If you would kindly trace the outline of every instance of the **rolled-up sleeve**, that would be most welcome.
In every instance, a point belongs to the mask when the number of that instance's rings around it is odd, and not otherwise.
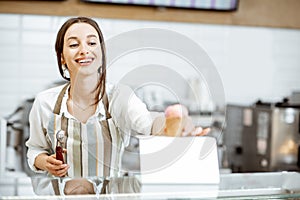
[[[133,131],[140,134],[149,135],[151,134],[153,119],[145,104],[138,98],[130,87],[123,85],[118,85],[114,87],[111,97],[110,104],[110,111],[118,128],[123,132],[131,132]]]
[[[34,164],[37,156],[42,153],[46,153],[49,154],[51,149],[50,148],[48,143],[47,142],[45,134],[43,130],[42,113],[43,111],[38,97],[37,97],[34,102],[29,116],[30,130],[30,136],[27,142],[26,143],[27,148],[28,146],[27,158],[29,166],[34,172],[39,173],[46,173],[46,171],[40,170],[37,169]]]

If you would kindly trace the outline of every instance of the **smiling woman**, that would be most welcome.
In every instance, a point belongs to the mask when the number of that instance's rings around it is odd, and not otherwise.
[[[69,92],[70,97],[67,102],[71,114],[81,121],[85,123],[90,116],[95,112],[96,106],[100,92],[101,92],[100,99],[103,97],[105,90],[105,73],[100,73],[100,80],[98,83],[98,70],[105,72],[106,65],[105,60],[105,56],[103,56],[105,47],[104,46],[103,37],[100,29],[97,24],[93,24],[94,26],[88,23],[86,19],[82,18],[75,23],[65,24],[58,34],[58,38],[56,42],[56,46],[57,58],[60,70],[65,78],[66,71],[68,71],[70,82],[72,90]],[[95,88],[86,88],[80,80],[84,80],[95,86]],[[76,90],[81,91],[80,93],[75,92]],[[68,26],[67,30],[63,29]],[[96,88],[101,87],[99,90]],[[65,34],[61,36],[60,34]]]
[[[165,119],[163,115],[154,119],[146,106],[133,92],[128,86],[106,84],[106,61],[105,46],[102,34],[98,25],[94,20],[84,17],[78,17],[67,20],[58,32],[55,46],[59,70],[64,79],[69,80],[67,84],[41,92],[36,97],[30,115],[30,137],[26,144],[28,148],[28,161],[32,170],[37,173],[47,173],[51,176],[65,177],[66,180],[77,178],[85,182],[84,187],[93,187],[92,182],[81,178],[91,176],[104,177],[113,177],[121,175],[121,159],[123,150],[128,144],[131,132],[147,135],[166,134],[163,128]],[[185,115],[186,120],[180,120],[181,129],[176,132],[176,136],[184,136],[189,134],[198,135],[206,134],[209,129],[199,131],[191,123],[191,119]],[[94,191],[90,188],[77,188],[78,184],[67,181],[65,191],[67,193],[75,194]],[[58,143],[63,148],[63,152],[54,152]],[[63,132],[64,136],[56,133]],[[63,153],[63,158],[61,161],[61,153]]]

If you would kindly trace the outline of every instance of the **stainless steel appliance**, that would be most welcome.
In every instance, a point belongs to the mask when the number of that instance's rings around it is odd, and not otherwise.
[[[271,169],[280,170],[280,169],[287,170],[300,170],[300,150],[299,152],[300,144],[300,106],[296,106],[287,104],[278,104],[273,111],[272,126],[272,132],[271,143],[272,145],[270,155],[272,159],[271,160],[270,165]]]
[[[223,135],[223,144],[226,148],[228,166],[232,171],[233,172],[241,172],[243,171],[242,167],[243,163],[242,157],[243,159],[243,146],[242,142],[243,128],[243,112],[247,107],[239,105],[232,105],[230,104],[226,106],[225,124],[226,123]]]
[[[1,151],[0,158],[1,161],[0,174],[1,177],[6,175],[6,172],[14,172],[18,173],[20,172],[24,172],[28,175],[32,175],[34,173],[30,169],[27,163],[27,155],[26,157],[27,149],[25,143],[29,137],[29,113],[32,107],[33,99],[27,99],[11,114],[2,119],[0,124],[1,126],[1,142],[0,147]]]
[[[291,171],[300,171],[299,155],[300,137],[300,122],[299,118],[300,114],[300,106],[297,104],[291,104],[285,101],[277,104],[257,102],[255,105],[249,106],[227,105],[226,116],[226,127],[224,133],[224,144],[226,145],[227,149],[229,165],[233,172],[250,172],[273,171],[280,171],[284,170]]]

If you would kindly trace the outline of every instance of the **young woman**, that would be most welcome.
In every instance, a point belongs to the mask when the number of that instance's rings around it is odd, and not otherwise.
[[[63,78],[69,81],[67,84],[44,91],[37,95],[30,114],[30,137],[26,144],[28,148],[28,162],[32,170],[38,173],[47,173],[54,176],[62,177],[115,176],[119,175],[122,152],[128,141],[131,133],[148,134],[157,134],[161,135],[165,133],[165,120],[163,116],[153,118],[143,102],[136,96],[129,87],[118,85],[110,85],[106,83],[106,59],[104,39],[98,24],[92,19],[84,17],[70,18],[63,24],[58,33],[55,46],[59,71]],[[196,135],[206,134],[208,130],[194,129],[189,120],[184,120],[179,136],[189,133]],[[63,148],[63,160],[58,160],[55,150],[57,145]]]

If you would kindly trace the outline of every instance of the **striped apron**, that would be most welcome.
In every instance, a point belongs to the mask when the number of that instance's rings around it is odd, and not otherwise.
[[[108,99],[106,93],[103,97],[102,103],[103,102],[105,110],[105,119],[100,120],[101,115],[97,117],[97,120],[93,120],[84,124],[72,118],[65,117],[64,113],[60,113],[63,97],[69,85],[68,83],[61,91],[57,99],[53,112],[49,122],[46,136],[53,150],[56,148],[56,134],[63,129],[65,136],[61,146],[68,150],[64,155],[64,162],[70,166],[66,177],[72,178],[89,177],[97,176],[105,178],[108,177],[115,177],[120,176],[121,159],[124,149],[124,145],[126,134],[121,135],[119,129],[114,124],[108,109]]]

